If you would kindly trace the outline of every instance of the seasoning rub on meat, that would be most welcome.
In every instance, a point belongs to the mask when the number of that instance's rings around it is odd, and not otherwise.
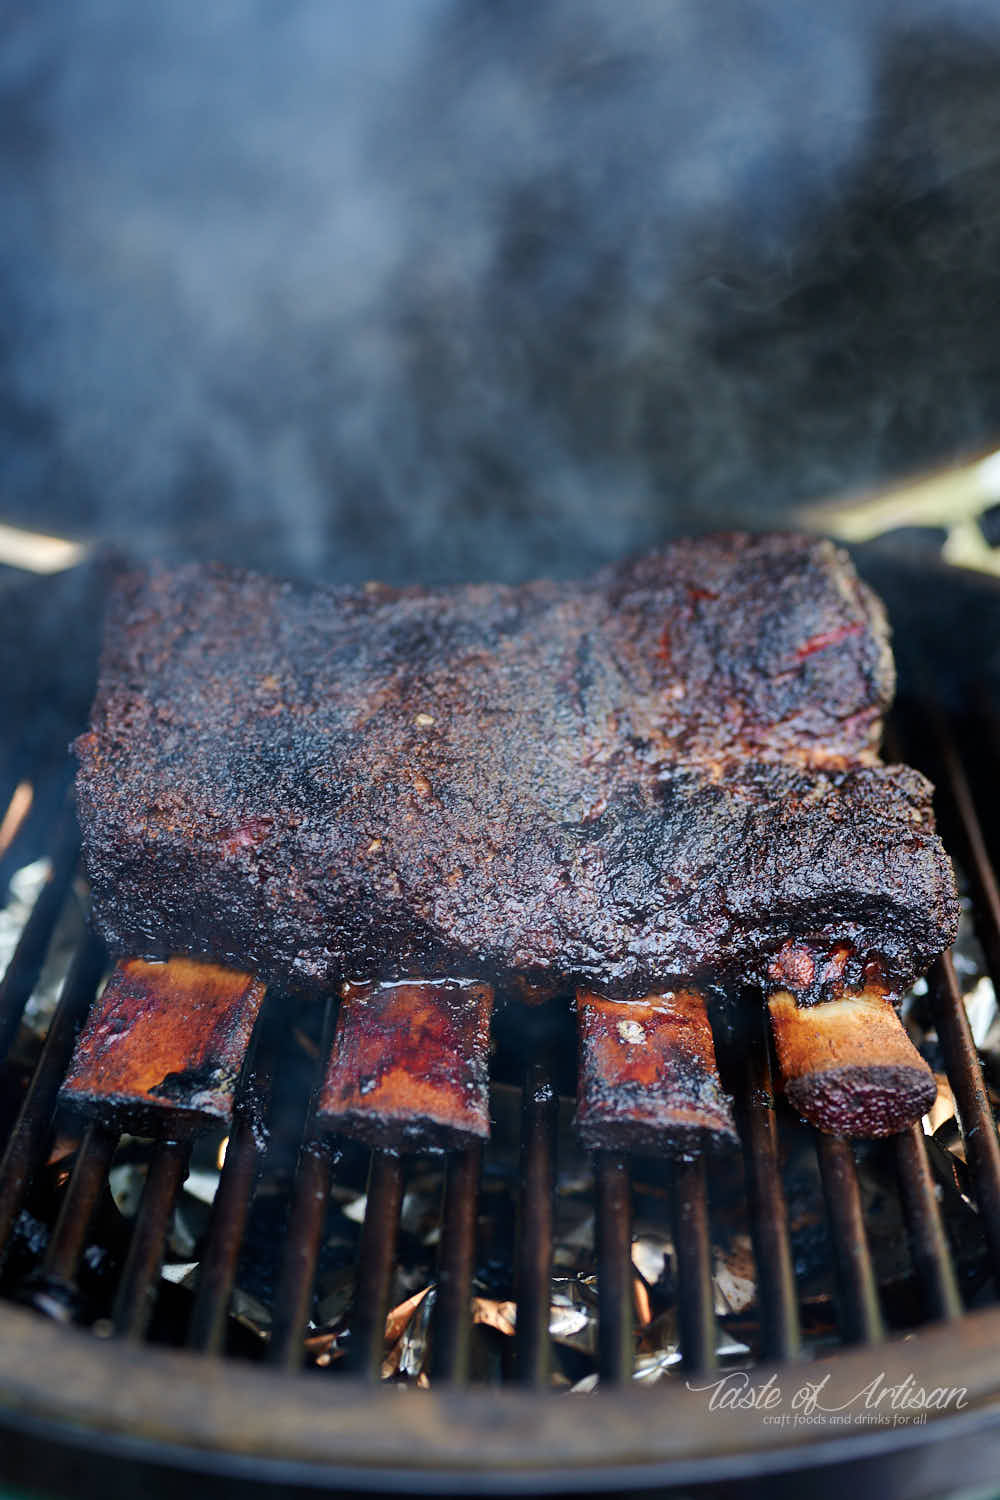
[[[115,951],[142,955],[195,952],[297,986],[450,976],[630,1000],[710,984],[752,984],[804,1006],[863,994],[896,997],[954,937],[957,909],[952,869],[934,830],[929,784],[912,769],[878,762],[881,719],[894,687],[884,611],[836,547],[802,537],[729,535],[682,542],[577,583],[541,582],[512,587],[307,589],[201,564],[126,575],[113,596],[92,728],[78,740],[78,797],[97,925]]]

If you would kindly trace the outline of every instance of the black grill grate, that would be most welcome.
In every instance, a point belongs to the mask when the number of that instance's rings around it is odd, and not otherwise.
[[[764,1014],[758,1031],[727,1059],[743,1150],[749,1228],[756,1262],[762,1358],[792,1362],[801,1351],[800,1313],[779,1154],[780,1111],[776,1107]],[[559,1098],[552,1058],[542,1042],[525,1065],[522,1093],[520,1183],[514,1285],[518,1314],[509,1378],[540,1388],[550,1379],[549,1319]],[[266,1054],[244,1082],[207,1234],[187,1335],[188,1347],[215,1356],[225,1349],[228,1311],[255,1186],[265,1153],[259,1122],[267,1110],[272,1083]],[[969,878],[977,930],[995,983],[1000,981],[1000,897],[977,807],[977,756],[966,754],[967,744],[988,745],[984,735],[923,713],[902,715],[901,745],[907,757],[937,779],[942,825]],[[100,943],[87,935],[78,948],[0,1166],[0,1247],[6,1248],[31,1181],[49,1149],[57,1095],[76,1037],[106,966]],[[955,1097],[984,1237],[995,1277],[1000,1273],[1000,1143],[952,960],[947,954],[935,964],[929,983],[930,1005]],[[274,1296],[268,1358],[275,1368],[293,1369],[302,1364],[335,1160],[306,1119]],[[470,1318],[482,1152],[477,1146],[449,1156],[441,1223],[430,1379],[462,1385],[469,1379]],[[816,1135],[815,1142],[837,1275],[839,1334],[844,1344],[871,1344],[885,1338],[885,1324],[866,1229],[854,1149],[845,1139]],[[599,1306],[597,1366],[602,1385],[621,1385],[632,1376],[631,1162],[619,1153],[597,1152],[593,1163]],[[360,1248],[348,1368],[370,1382],[380,1376],[408,1159],[382,1149],[373,1151]],[[679,1339],[687,1370],[712,1370],[717,1347],[706,1163],[700,1159],[671,1170],[671,1203],[677,1261]],[[165,1141],[156,1145],[114,1301],[111,1333],[134,1343],[146,1339],[156,1297],[170,1217],[188,1169],[190,1144]],[[892,1160],[926,1321],[959,1319],[964,1309],[921,1130],[915,1126],[891,1142]],[[38,1278],[43,1287],[72,1286],[116,1148],[117,1135],[94,1124],[83,1135]],[[47,945],[72,878],[77,852],[73,829],[62,825],[52,837],[52,869],[0,987],[0,1043],[8,1049],[39,974]],[[995,795],[986,780],[987,807]]]

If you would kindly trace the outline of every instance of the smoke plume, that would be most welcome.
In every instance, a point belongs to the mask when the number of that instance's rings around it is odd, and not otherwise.
[[[303,0],[280,4],[78,2],[9,6],[0,87],[0,517],[121,543],[142,554],[217,556],[302,576],[431,580],[572,572],[686,529],[778,522],[788,504],[941,460],[1000,435],[1000,14],[988,3],[861,3],[813,7],[787,0],[546,0],[502,6],[483,0]]]

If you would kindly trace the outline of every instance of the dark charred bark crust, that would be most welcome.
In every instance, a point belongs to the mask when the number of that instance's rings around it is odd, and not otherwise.
[[[833,545],[795,537],[733,535],[680,543],[577,584],[466,587],[438,592],[369,588],[306,592],[270,579],[203,566],[125,576],[113,596],[92,729],[77,741],[79,806],[98,928],[116,952],[203,954],[276,980],[317,988],[337,981],[450,975],[635,996],[705,975],[767,981],[768,966],[791,935],[846,952],[837,984],[852,985],[872,963],[891,987],[903,988],[953,939],[957,913],[952,869],[934,832],[929,783],[909,768],[880,766],[875,748],[894,679],[883,610]]]

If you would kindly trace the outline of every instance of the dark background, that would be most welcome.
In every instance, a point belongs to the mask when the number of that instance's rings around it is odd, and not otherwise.
[[[0,520],[121,543],[142,554],[215,556],[308,577],[432,580],[575,572],[678,531],[779,521],[789,503],[875,482],[1000,441],[1000,5],[984,0],[853,0],[817,7],[788,0],[544,0],[497,5],[488,0],[305,0],[25,3],[4,6],[0,74]]]

